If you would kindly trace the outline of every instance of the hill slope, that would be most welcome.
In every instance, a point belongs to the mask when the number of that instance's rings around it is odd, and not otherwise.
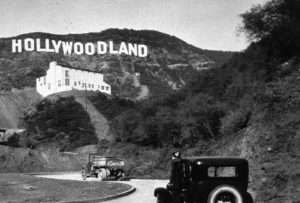
[[[25,90],[20,91],[13,93],[0,93],[0,128],[24,128],[21,117],[23,116],[25,112],[29,111],[34,104],[41,99],[40,95],[34,90],[36,89],[27,89]]]
[[[109,29],[99,33],[60,35],[55,35],[47,33],[30,33],[11,38],[4,38],[0,39],[0,90],[8,90],[13,87],[20,88],[27,86],[35,86],[35,78],[44,75],[50,61],[57,61],[59,65],[67,65],[73,67],[98,71],[103,73],[107,82],[112,86],[113,93],[121,96],[134,98],[138,97],[140,91],[144,94],[146,86],[149,90],[149,95],[154,95],[163,94],[182,87],[200,70],[226,61],[232,54],[231,52],[213,51],[199,49],[173,36],[154,31],[139,31],[123,29]],[[24,39],[26,38],[40,38],[42,43],[46,38],[73,42],[92,42],[103,41],[107,42],[111,40],[118,46],[122,41],[126,42],[144,44],[148,46],[148,56],[143,58],[133,56],[105,54],[99,55],[65,55],[61,52],[59,53],[33,52],[12,53],[12,39]],[[141,90],[139,86],[135,84],[135,73],[140,73],[140,85],[144,85]]]

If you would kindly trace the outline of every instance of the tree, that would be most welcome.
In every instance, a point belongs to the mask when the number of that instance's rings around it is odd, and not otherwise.
[[[181,127],[183,139],[188,140],[190,144],[194,144],[201,139],[206,139],[210,138],[212,139],[216,139],[220,125],[220,119],[224,114],[222,109],[220,105],[211,97],[204,94],[201,93],[189,98],[184,102],[180,104],[180,109],[177,116],[177,122],[181,123]]]
[[[180,134],[179,125],[176,121],[176,113],[174,110],[174,109],[167,107],[161,107],[156,113],[155,118],[156,122],[160,125],[158,125],[158,134],[159,140],[161,145],[166,144],[168,144],[173,143],[171,144],[176,145],[178,144],[179,134]]]
[[[300,0],[270,0],[264,5],[257,5],[253,7],[247,12],[241,15],[243,23],[239,30],[240,32],[244,32],[247,36],[250,41],[255,41],[264,40],[267,44],[272,55],[276,57],[289,57],[299,51],[300,47],[299,37],[300,33]]]

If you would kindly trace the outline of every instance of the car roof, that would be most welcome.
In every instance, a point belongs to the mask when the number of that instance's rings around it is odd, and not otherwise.
[[[221,166],[241,165],[248,165],[248,161],[245,159],[238,157],[231,157],[213,156],[193,156],[191,157],[183,157],[183,159],[185,159],[198,165],[204,165],[202,164]]]

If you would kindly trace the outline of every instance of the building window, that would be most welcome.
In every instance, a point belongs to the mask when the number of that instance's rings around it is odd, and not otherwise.
[[[98,89],[100,89],[100,85],[98,85]]]
[[[70,85],[69,80],[70,79],[65,79],[65,85],[68,86]]]
[[[94,88],[94,84],[92,84],[92,88]]]
[[[75,81],[74,84],[75,87],[77,85]]]
[[[58,80],[58,86],[61,86],[61,80]]]
[[[49,91],[51,87],[50,84],[51,83],[48,83],[48,87]]]
[[[101,86],[101,90],[104,90],[104,86]]]
[[[65,70],[65,77],[69,77],[69,70]]]
[[[106,91],[110,90],[109,89],[108,85],[106,88]]]
[[[91,84],[88,84],[89,89],[91,86]]]
[[[79,86],[81,83],[81,81],[78,81]]]
[[[44,85],[46,85],[46,77],[44,77]]]

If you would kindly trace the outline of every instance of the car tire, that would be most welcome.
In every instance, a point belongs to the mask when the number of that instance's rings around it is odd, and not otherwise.
[[[157,200],[156,203],[169,203],[169,202],[162,194],[158,194],[157,196]]]
[[[86,180],[87,176],[85,171],[82,171],[82,179],[85,180]]]
[[[118,170],[116,173],[116,177],[115,175],[116,180],[123,180],[125,178],[125,174],[123,170]]]
[[[100,169],[97,175],[97,177],[101,182],[105,176],[106,178],[106,174],[105,169]]]
[[[231,193],[232,197],[233,195],[235,199],[235,203],[247,203],[245,196],[239,190],[234,187],[230,185],[220,185],[211,191],[208,197],[207,202],[208,203],[216,203],[217,201],[218,196],[224,193]]]
[[[246,196],[245,194],[246,203],[254,203],[254,201],[250,193],[247,192]]]
[[[124,180],[125,176],[125,174],[122,170],[121,172],[121,177],[120,175],[119,180]]]

